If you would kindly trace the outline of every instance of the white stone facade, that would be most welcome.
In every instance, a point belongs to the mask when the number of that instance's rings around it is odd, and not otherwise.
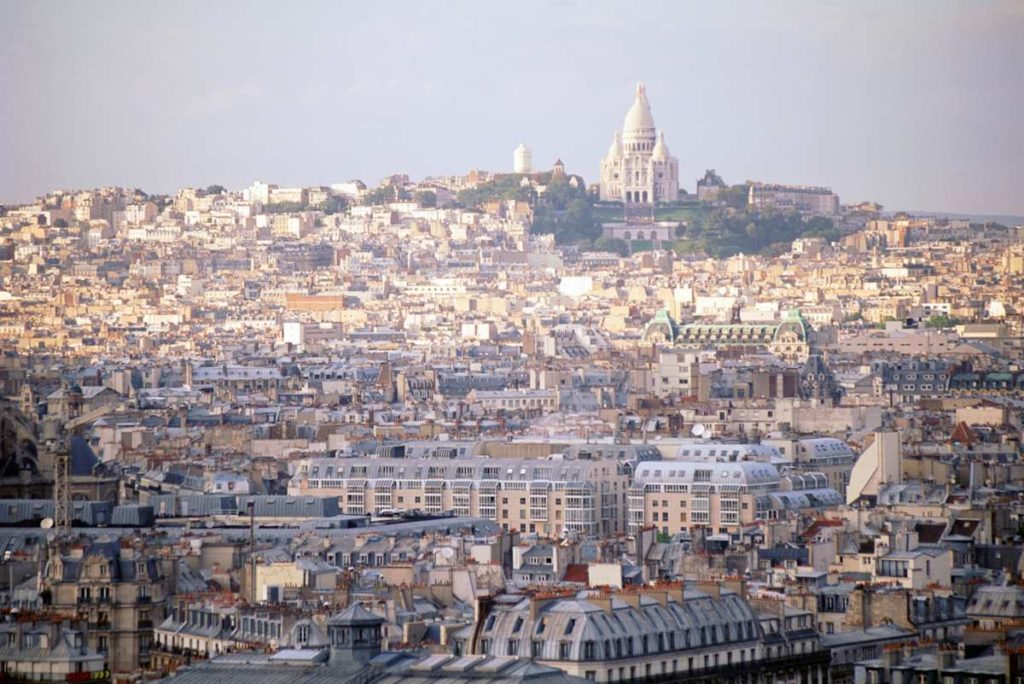
[[[622,131],[616,132],[611,148],[601,163],[600,197],[601,201],[621,201],[627,204],[647,204],[677,201],[679,192],[678,173],[678,160],[670,155],[663,134],[656,130],[643,83],[637,85],[635,101],[627,113]]]

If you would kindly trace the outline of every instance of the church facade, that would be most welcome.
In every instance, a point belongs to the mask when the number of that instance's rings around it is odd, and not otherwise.
[[[636,89],[635,101],[627,112],[622,130],[615,133],[611,147],[601,163],[600,184],[600,200],[622,202],[628,205],[649,205],[658,202],[672,202],[677,200],[679,195],[678,160],[670,155],[663,133],[656,129],[644,86],[641,82]]]

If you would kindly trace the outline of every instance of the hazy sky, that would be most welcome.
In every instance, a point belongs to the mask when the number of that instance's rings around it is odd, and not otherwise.
[[[0,201],[23,201],[54,188],[118,184],[158,192],[217,182],[236,189],[258,179],[283,185],[325,183],[359,177],[371,184],[390,171],[425,175],[511,168],[513,147],[524,141],[533,149],[535,167],[547,169],[558,156],[590,183],[632,99],[635,81],[645,80],[656,123],[679,162],[682,185],[691,192],[706,168],[715,168],[729,183],[750,179],[833,186],[844,202],[871,199],[890,207],[1024,215],[1024,2],[897,0],[830,2],[603,2],[592,0],[305,2],[140,1],[115,2],[0,0]]]

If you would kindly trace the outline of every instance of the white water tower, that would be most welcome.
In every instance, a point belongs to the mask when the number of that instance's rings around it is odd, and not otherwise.
[[[528,174],[532,172],[532,154],[529,148],[525,144],[521,144],[514,150],[513,159],[513,163],[514,173],[519,174]]]

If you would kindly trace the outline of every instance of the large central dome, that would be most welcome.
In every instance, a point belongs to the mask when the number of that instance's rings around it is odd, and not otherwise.
[[[647,98],[644,83],[639,83],[636,88],[636,98],[626,115],[623,127],[623,138],[655,138],[655,126],[649,102]]]

